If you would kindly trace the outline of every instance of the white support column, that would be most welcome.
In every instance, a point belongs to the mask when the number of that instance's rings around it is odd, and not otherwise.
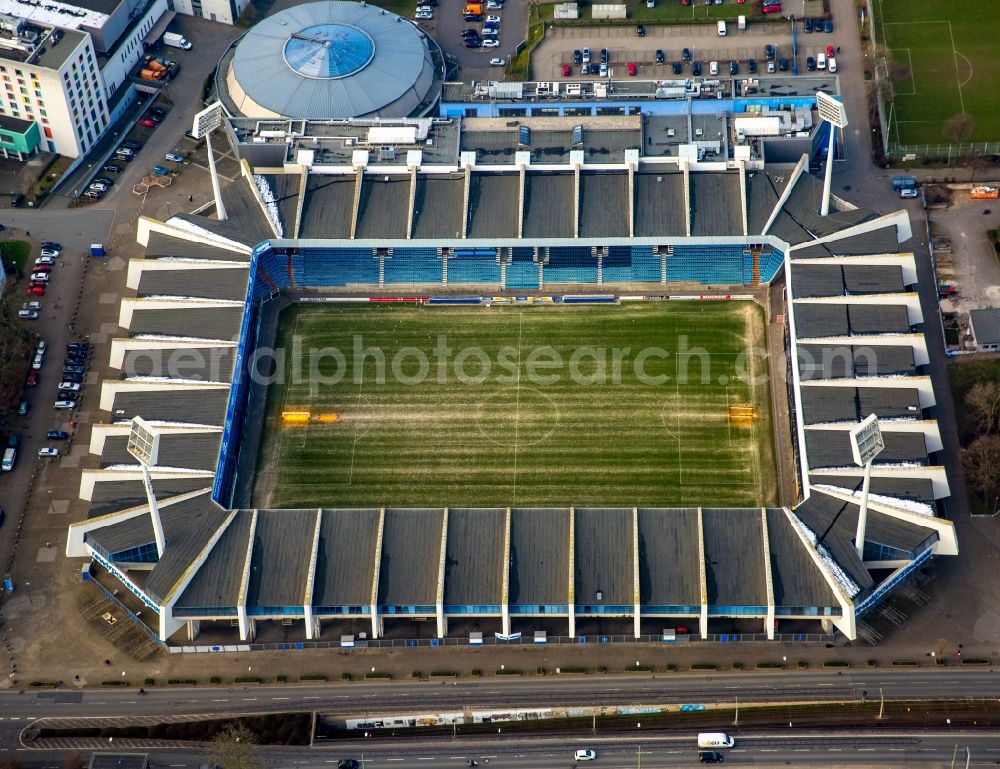
[[[860,561],[864,562],[864,542],[866,534],[866,530],[869,492],[872,468],[872,461],[868,461],[864,467],[864,476],[862,489],[861,502],[857,524],[855,540],[855,548]]]
[[[142,478],[149,508],[150,514],[158,556],[162,558],[166,546],[165,535],[154,491],[152,485],[149,469],[146,464],[140,463],[142,470]]]
[[[502,633],[508,636],[511,632],[511,625],[509,603],[510,570],[511,554],[512,509],[508,507],[505,514],[503,558],[502,569],[501,604]]]
[[[222,222],[227,219],[227,212],[221,194],[221,189],[212,146],[211,137],[211,130],[205,134],[207,153],[209,164],[210,175],[215,203],[217,219]]]
[[[447,623],[444,610],[444,598],[445,576],[447,561],[447,545],[449,514],[449,509],[444,507],[442,515],[442,525],[439,550],[439,563],[436,594],[437,638],[444,638],[447,633]]]
[[[761,508],[762,536],[766,593],[767,601],[766,632],[768,640],[774,640],[775,634],[775,600],[774,596],[772,567],[769,542],[769,529],[766,508]]]
[[[246,641],[252,640],[253,630],[253,622],[247,615],[246,604],[254,546],[255,534],[258,517],[258,510],[254,509],[252,515],[247,542],[246,554],[242,573],[237,605],[239,628],[241,640]]]
[[[375,548],[373,573],[370,597],[370,606],[372,630],[372,638],[378,638],[381,633],[381,621],[378,612],[378,593],[385,519],[385,508],[380,508]]]
[[[568,562],[568,587],[567,596],[568,602],[567,606],[568,616],[568,634],[570,638],[576,638],[575,619],[575,508],[569,508],[569,539]]]
[[[828,123],[830,132],[827,158],[825,172],[823,194],[820,215],[826,217],[829,213],[830,198],[832,185],[832,174],[835,150],[836,136],[837,127],[831,123]]]
[[[640,577],[639,538],[638,508],[634,507],[632,511],[632,528],[633,564],[633,604],[634,636],[638,639],[641,635],[641,610]]]
[[[697,526],[699,549],[700,606],[699,633],[703,640],[708,634],[708,607],[706,561],[704,538],[703,512],[700,506],[697,510]]]
[[[304,588],[303,605],[306,635],[307,640],[312,640],[318,636],[317,628],[312,609],[315,578],[322,521],[322,509],[317,509],[315,526],[309,566]]]

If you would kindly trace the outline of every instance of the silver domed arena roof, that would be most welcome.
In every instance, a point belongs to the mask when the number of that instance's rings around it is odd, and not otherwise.
[[[295,6],[266,18],[251,29],[238,44],[225,79],[231,108],[247,116],[304,118],[313,120],[370,117],[406,117],[423,114],[435,100],[443,76],[435,62],[436,44],[409,21],[378,7],[344,0],[327,0]]]

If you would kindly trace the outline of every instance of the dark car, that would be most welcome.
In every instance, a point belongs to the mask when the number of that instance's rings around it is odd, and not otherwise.
[[[739,71],[739,65],[735,60],[731,60],[729,67],[729,71],[731,75],[736,75]]]
[[[715,764],[724,762],[724,754],[717,751],[703,751],[699,753],[699,762],[705,764]]]
[[[359,769],[360,765],[358,761],[354,759],[343,759],[338,762],[338,769]]]
[[[101,176],[96,178],[92,181],[99,183],[109,186],[115,185],[115,180],[107,176]]]
[[[813,23],[811,19],[807,18],[803,20],[803,31],[806,33],[813,33]]]
[[[826,19],[823,24],[823,31],[826,33],[833,33],[834,29],[833,27],[833,23],[831,19]]]
[[[72,401],[76,401],[79,397],[79,393],[72,391],[65,390],[67,391],[60,390],[58,393],[58,400]]]
[[[689,48],[684,48],[682,52],[682,61],[688,62],[692,60],[692,54]]]
[[[811,56],[807,58],[806,64],[808,71],[816,71],[816,62],[814,57]]]
[[[42,242],[40,248],[44,250],[50,250],[61,251],[63,248],[62,244],[57,242]]]
[[[643,24],[638,24],[636,28],[636,35],[639,37],[645,37],[646,32]]]
[[[767,44],[765,47],[765,56],[766,60],[770,61],[775,59],[776,54],[774,46],[771,44]]]
[[[62,381],[71,383],[82,384],[83,380],[82,374],[64,371],[61,377]]]
[[[700,76],[702,68],[700,62],[694,62],[693,64],[692,71],[694,76]]]
[[[682,63],[674,61],[672,66],[673,70],[673,74],[678,75],[682,74],[683,70]]]
[[[102,170],[105,172],[110,173],[120,174],[123,170],[123,168],[117,164],[113,163],[110,163],[103,166]]]
[[[573,50],[573,64],[582,64],[582,52],[578,49]]]
[[[19,208],[23,206],[24,200],[24,195],[22,194],[16,193],[11,196],[10,205],[14,208]]]
[[[465,39],[464,44],[466,48],[482,48],[482,38],[478,37],[469,37]]]
[[[753,57],[747,61],[748,72],[751,74],[756,74],[758,70],[758,66],[756,61]]]
[[[0,507],[0,526],[2,526],[5,519],[5,511],[3,507]]]
[[[781,57],[783,58],[779,59],[778,66],[779,70],[783,72],[788,70],[789,66],[788,58]]]
[[[82,365],[65,365],[63,369],[63,374],[83,374],[85,370]]]
[[[587,63],[582,63],[581,66],[580,72],[582,76],[590,76],[590,65]]]
[[[162,120],[162,119],[166,114],[166,110],[161,107],[153,107],[149,109],[148,115],[158,117]]]
[[[143,142],[136,140],[126,140],[121,143],[121,146],[132,150],[136,151],[140,150],[143,146]]]
[[[62,431],[54,431],[48,431],[47,436],[47,440],[68,440],[69,436],[68,432]]]
[[[657,64],[663,64],[665,61],[665,55],[662,49],[657,49],[655,53],[655,59]]]
[[[468,28],[463,30],[461,34],[463,38],[479,37],[479,31],[475,29]]]
[[[609,52],[607,48],[602,48],[600,52],[600,62],[604,64],[609,64]]]

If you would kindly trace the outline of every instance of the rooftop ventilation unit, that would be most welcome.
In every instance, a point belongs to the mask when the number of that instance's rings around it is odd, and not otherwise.
[[[518,144],[521,146],[530,146],[531,142],[531,132],[529,127],[521,125],[518,129]]]
[[[573,145],[584,145],[584,129],[583,125],[578,125],[573,127],[572,132],[572,141]]]

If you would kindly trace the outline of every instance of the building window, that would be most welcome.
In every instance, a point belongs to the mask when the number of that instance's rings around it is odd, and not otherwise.
[[[43,130],[46,137],[50,139],[53,137],[52,130],[52,129],[48,127],[44,127]]]

